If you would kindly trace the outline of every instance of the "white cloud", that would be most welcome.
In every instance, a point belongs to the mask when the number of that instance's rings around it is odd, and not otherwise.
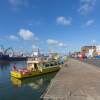
[[[65,44],[61,42],[57,45],[61,47],[66,47],[66,44]]]
[[[32,45],[32,49],[34,49],[39,48],[35,45]]]
[[[21,7],[28,7],[28,1],[26,0],[9,0],[9,4],[10,3],[12,8],[15,10],[19,9]]]
[[[61,24],[62,25],[67,26],[71,25],[72,21],[71,22],[71,18],[66,18],[62,16],[58,17],[56,20],[57,24]]]
[[[35,42],[36,41],[39,41],[39,38],[38,37],[34,37]]]
[[[47,41],[48,44],[53,45],[57,45],[59,42],[57,40],[49,39]]]
[[[20,39],[16,36],[14,35],[13,35],[4,35],[6,36],[2,36],[1,35],[0,40],[9,40],[16,41]]]
[[[94,20],[88,20],[86,23],[87,28],[88,27],[94,24]]]
[[[19,5],[21,3],[20,0],[9,0],[10,3],[14,6]]]
[[[13,40],[18,40],[18,37],[14,35],[11,35],[7,37],[10,39]]]
[[[66,44],[57,40],[52,39],[48,39],[47,42],[49,45],[53,45],[61,47],[66,47]]]
[[[24,39],[25,40],[29,40],[33,38],[34,37],[34,33],[29,30],[24,29],[20,29],[19,33],[20,37]]]
[[[96,0],[80,0],[80,6],[78,10],[81,14],[86,14],[90,12],[94,9],[96,2]]]
[[[92,43],[95,43],[96,41],[97,40],[92,40]]]

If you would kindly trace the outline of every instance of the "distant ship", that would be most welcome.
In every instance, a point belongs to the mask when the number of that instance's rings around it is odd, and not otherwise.
[[[20,57],[22,56],[18,57],[13,57],[15,56],[9,57],[11,56],[7,55],[0,53],[0,62],[4,62],[15,61],[26,61],[27,59],[27,57]]]
[[[13,57],[9,57],[9,61],[26,61],[27,59],[27,57],[19,56],[11,56]]]
[[[0,54],[0,63],[8,63],[9,61],[9,55],[3,54],[1,51]]]
[[[24,56],[23,53],[19,55],[18,54],[14,54],[14,50],[10,47],[6,49],[1,45],[0,54],[0,62],[4,62],[15,61],[23,61],[27,60],[27,57]],[[9,51],[10,49],[11,53]]]

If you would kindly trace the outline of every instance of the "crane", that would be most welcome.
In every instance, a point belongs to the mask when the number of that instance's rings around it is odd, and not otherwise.
[[[4,54],[4,46],[2,45],[0,46],[1,48],[1,53]]]
[[[11,50],[13,55],[14,55],[14,49],[13,51],[12,47],[7,48],[5,51],[4,49],[4,54],[7,54],[8,51]]]

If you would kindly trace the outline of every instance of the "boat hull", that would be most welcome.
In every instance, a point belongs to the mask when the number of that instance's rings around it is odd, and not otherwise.
[[[0,64],[4,64],[9,63],[9,55],[0,55]]]
[[[9,60],[12,61],[26,61],[27,59],[27,57],[9,57]]]
[[[39,70],[30,72],[29,74],[23,74],[19,72],[15,71],[11,71],[11,76],[19,79],[24,78],[36,76],[49,73],[57,71],[61,68],[59,67],[51,67],[53,68],[48,68],[42,69],[42,71]]]

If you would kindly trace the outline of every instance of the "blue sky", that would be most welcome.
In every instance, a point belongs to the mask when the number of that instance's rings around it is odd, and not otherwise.
[[[26,50],[31,51],[33,47],[34,48],[41,48],[41,50],[46,51],[50,49],[56,50],[62,52],[67,50],[68,51],[79,50],[81,46],[86,45],[91,45],[94,41],[94,43],[99,45],[100,43],[99,35],[100,31],[100,0],[0,0],[0,45],[4,45],[5,47],[6,48],[10,46],[17,50]]]

